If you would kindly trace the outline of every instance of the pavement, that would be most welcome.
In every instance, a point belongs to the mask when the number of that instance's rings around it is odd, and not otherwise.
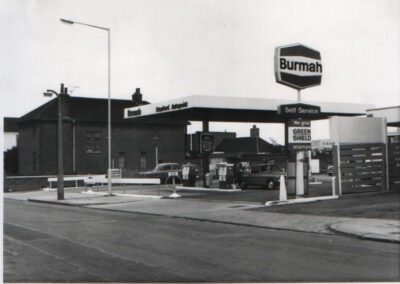
[[[334,234],[339,233],[362,239],[389,242],[400,243],[400,220],[395,218],[370,218],[321,215],[317,213],[309,214],[299,214],[295,212],[278,212],[265,209],[263,204],[253,202],[213,200],[184,198],[173,199],[160,196],[154,196],[138,194],[120,194],[112,196],[107,196],[106,192],[86,192],[82,189],[75,189],[71,190],[65,189],[65,200],[56,200],[56,191],[37,191],[4,193],[4,198],[37,202],[42,202],[57,205],[80,206],[100,210],[107,210],[181,218],[194,220],[246,226],[321,234]],[[302,205],[312,207],[313,202]],[[319,205],[330,201],[318,201]],[[334,202],[341,202],[340,198]]]

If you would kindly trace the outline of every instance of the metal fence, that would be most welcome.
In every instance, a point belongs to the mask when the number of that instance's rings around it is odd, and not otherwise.
[[[386,144],[374,143],[372,144],[353,144],[335,145],[333,149],[334,173],[338,178],[337,179],[339,194],[374,191],[381,191],[386,190],[387,177],[386,172],[387,163],[386,158]]]
[[[389,177],[389,181],[392,188],[396,187],[400,189],[400,142],[393,142],[388,144],[388,151]]]

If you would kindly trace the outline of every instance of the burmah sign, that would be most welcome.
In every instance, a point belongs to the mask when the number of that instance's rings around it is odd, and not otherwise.
[[[320,52],[301,44],[294,44],[292,45],[280,46],[275,49],[275,74],[276,82],[299,90],[310,87],[320,85],[321,83],[323,66],[322,65]]]

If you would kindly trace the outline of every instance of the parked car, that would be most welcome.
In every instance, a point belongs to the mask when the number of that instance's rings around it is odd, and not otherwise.
[[[251,165],[249,173],[245,174],[241,177],[241,181],[240,185],[242,189],[246,189],[249,186],[260,186],[267,189],[273,189],[279,184],[280,180],[280,176],[282,175],[286,176],[286,172],[282,168],[277,165],[265,164],[261,164],[257,165]]]
[[[334,169],[333,165],[329,165],[328,164],[327,169],[326,171],[329,176],[333,176]]]
[[[165,183],[166,180],[170,172],[177,172],[180,178],[182,177],[182,170],[181,166],[177,163],[159,163],[153,170],[145,172],[140,173],[142,177],[149,178],[160,178],[161,183]]]

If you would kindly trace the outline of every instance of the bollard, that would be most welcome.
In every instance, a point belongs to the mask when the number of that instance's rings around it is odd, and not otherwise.
[[[332,179],[332,196],[336,196],[335,190],[335,186],[336,176],[333,176]]]
[[[287,201],[287,194],[286,190],[285,179],[283,175],[281,175],[280,180],[280,189],[279,200],[282,201]]]
[[[177,193],[176,192],[175,179],[175,175],[172,175],[168,177],[171,177],[172,177],[172,183],[174,184],[172,184],[174,191],[169,197],[170,198],[180,198],[181,196]],[[168,180],[168,179],[167,177],[167,182]]]

